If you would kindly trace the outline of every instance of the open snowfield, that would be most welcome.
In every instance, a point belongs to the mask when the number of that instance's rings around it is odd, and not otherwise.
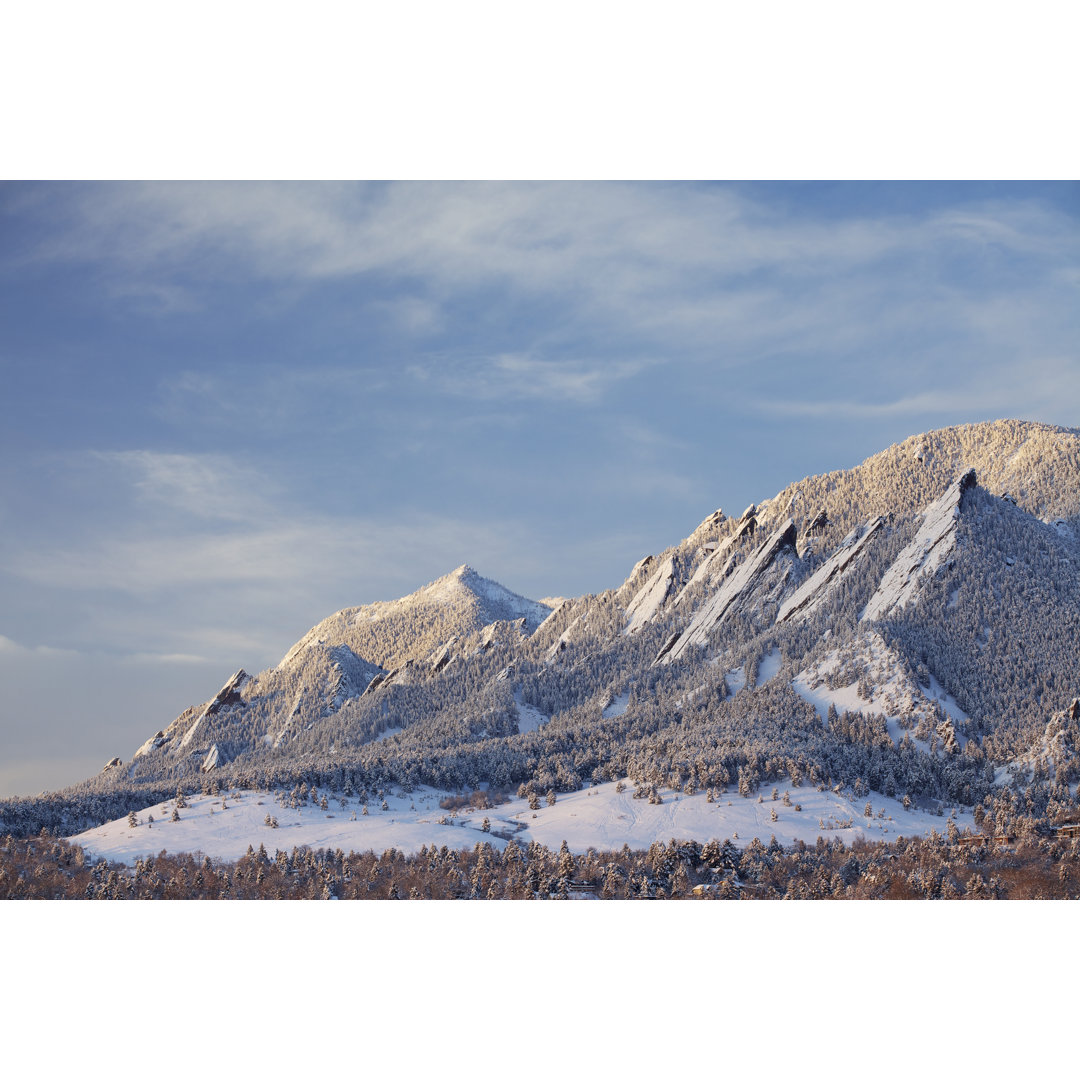
[[[758,667],[757,680],[756,685],[761,686],[775,678],[781,669],[782,657],[778,650],[772,649],[761,658]]]
[[[551,718],[524,701],[520,689],[514,689],[514,700],[517,708],[518,718],[518,733],[534,732],[544,725]]]
[[[929,742],[916,738],[910,726],[922,716],[934,722],[932,707],[938,707],[955,722],[962,724],[968,720],[967,715],[933,676],[929,676],[929,687],[923,688],[905,674],[898,656],[877,633],[870,632],[860,639],[859,656],[873,673],[871,696],[868,700],[860,694],[858,678],[843,686],[830,688],[824,678],[839,668],[840,660],[836,651],[811,669],[799,673],[791,684],[794,690],[814,707],[824,724],[830,704],[839,712],[876,713],[884,716],[889,734],[897,744],[907,735],[923,753],[930,753]],[[954,735],[961,748],[968,740],[958,729]],[[902,714],[909,721],[906,728],[900,721]]]
[[[629,692],[625,692],[613,698],[609,704],[602,711],[603,718],[611,718],[623,715],[628,707],[630,696]]]
[[[864,816],[866,801],[806,787],[778,788],[778,800],[771,799],[771,786],[747,799],[731,793],[710,804],[704,792],[689,796],[661,788],[661,805],[633,798],[634,785],[628,782],[621,793],[614,782],[558,796],[556,804],[531,811],[525,800],[515,799],[493,809],[446,811],[438,803],[448,793],[424,787],[410,793],[386,794],[387,811],[373,799],[365,816],[359,799],[331,799],[325,811],[310,802],[291,810],[271,793],[248,791],[222,796],[191,795],[177,822],[170,821],[173,802],[155,804],[137,813],[140,824],[131,829],[125,817],[70,838],[94,855],[129,863],[162,852],[201,852],[213,858],[233,860],[262,843],[268,852],[302,847],[381,852],[391,847],[413,853],[423,846],[471,847],[482,839],[501,850],[511,834],[522,847],[533,839],[554,850],[565,840],[571,850],[644,849],[656,841],[727,839],[744,846],[756,837],[767,843],[773,835],[785,846],[800,840],[813,844],[819,835],[851,841],[859,837],[889,840],[898,836],[944,832],[948,818],[905,808],[898,802],[875,793],[870,796],[873,818]],[[952,818],[960,829],[973,826],[969,812]],[[278,820],[278,829],[264,824],[267,813]],[[491,833],[481,832],[484,816],[490,819]],[[791,806],[782,801],[787,790]]]

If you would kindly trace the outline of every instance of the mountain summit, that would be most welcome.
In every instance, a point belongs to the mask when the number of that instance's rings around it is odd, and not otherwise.
[[[316,625],[286,655],[278,668],[286,668],[300,651],[316,640],[331,644],[344,644],[369,660],[383,667],[392,667],[422,659],[452,637],[463,638],[494,623],[524,620],[524,629],[531,634],[551,612],[547,606],[514,593],[463,564],[450,573],[400,599],[343,609]]]

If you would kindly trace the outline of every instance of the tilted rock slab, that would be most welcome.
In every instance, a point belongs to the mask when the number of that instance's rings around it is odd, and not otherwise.
[[[657,615],[672,589],[674,578],[674,566],[673,559],[668,557],[635,596],[626,609],[628,623],[624,630],[624,634],[633,634],[647,624]]]
[[[752,588],[782,550],[795,548],[796,532],[793,520],[789,517],[751,557],[732,573],[710,600],[697,611],[686,629],[672,646],[662,651],[656,662],[666,664],[676,661],[692,646],[706,646],[708,634],[740,601]]]
[[[905,547],[884,575],[878,588],[860,616],[860,621],[876,621],[884,618],[892,612],[901,610],[916,597],[921,581],[937,572],[946,562],[956,543],[956,526],[960,516],[960,506],[963,493],[976,484],[975,470],[971,468],[950,485],[943,495],[926,509],[923,522],[911,543]]]
[[[205,719],[215,714],[225,707],[242,702],[240,690],[249,677],[244,670],[240,669],[228,680],[215,697],[211,700],[186,733],[179,744],[178,751],[186,748],[191,742],[197,730]]]
[[[776,624],[781,623],[792,617],[803,618],[812,613],[838,584],[845,571],[863,552],[868,542],[877,532],[884,523],[884,517],[877,516],[849,533],[832,556],[784,602],[777,615]]]

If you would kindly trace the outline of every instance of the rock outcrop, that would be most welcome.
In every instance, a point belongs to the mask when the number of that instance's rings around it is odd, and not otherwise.
[[[429,660],[433,674],[437,674],[446,668],[454,658],[452,648],[458,639],[455,634],[447,642],[433,653]]]
[[[633,634],[651,621],[658,614],[671,591],[674,580],[674,559],[668,557],[660,566],[633,598],[626,610],[628,621],[624,634]]]
[[[666,663],[676,662],[691,646],[705,646],[710,631],[733,610],[739,607],[746,596],[752,592],[762,576],[783,550],[794,552],[796,532],[793,520],[789,518],[771,535],[759,549],[725,580],[713,597],[696,612],[687,628],[670,648],[665,648],[655,662]]]
[[[779,624],[793,617],[802,618],[808,616],[817,608],[839,583],[845,572],[862,554],[869,540],[874,536],[884,523],[884,517],[877,516],[847,535],[833,555],[782,604],[775,621]]]
[[[249,677],[244,670],[240,669],[229,679],[210,702],[206,706],[182,738],[178,746],[178,750],[186,749],[192,741],[197,731],[206,719],[216,714],[226,707],[243,703],[240,690]]]
[[[744,537],[752,535],[756,524],[752,506],[739,520],[733,533],[721,541],[716,546],[699,564],[684,587],[675,598],[674,605],[678,605],[694,586],[703,581],[707,586],[724,577],[729,568],[728,563],[733,550]]]
[[[963,494],[976,484],[975,470],[967,471],[949,486],[943,495],[925,510],[922,524],[911,543],[905,547],[884,575],[878,588],[860,616],[860,621],[876,621],[904,608],[916,597],[921,582],[938,571],[946,562],[956,543],[956,530]]]

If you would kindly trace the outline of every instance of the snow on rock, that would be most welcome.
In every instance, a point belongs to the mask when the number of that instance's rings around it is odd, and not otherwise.
[[[1080,755],[1080,699],[1073,699],[1067,708],[1052,715],[1046,725],[1042,735],[1029,751],[997,770],[995,783],[1011,783],[1018,779],[1025,784],[1033,781],[1037,771],[1048,778],[1068,783],[1075,778],[1077,760]]]
[[[735,531],[719,543],[697,566],[687,583],[675,598],[674,604],[678,605],[692,588],[700,581],[709,586],[724,575],[729,556],[733,549],[744,536],[752,534],[756,522],[752,513],[748,511],[749,516],[745,515],[737,524]]]
[[[361,696],[372,693],[385,683],[390,673],[384,672],[379,673],[372,677],[363,691]]]
[[[653,665],[664,662],[670,651],[678,642],[681,636],[680,631],[673,631],[667,638],[659,651]]]
[[[133,755],[133,759],[141,757],[162,746],[167,740],[166,734],[163,730],[159,730],[138,748]]]
[[[847,568],[857,560],[864,550],[868,542],[877,532],[884,523],[884,518],[879,516],[869,520],[865,525],[850,532],[837,549],[783,604],[778,613],[776,622],[781,623],[792,617],[804,618],[818,608],[839,582]]]
[[[474,651],[474,655],[494,647],[520,641],[527,637],[529,633],[526,620],[522,618],[512,621],[498,621],[485,626],[481,632],[478,646]]]
[[[537,628],[536,633],[539,634],[546,628],[548,624],[554,622],[558,617],[574,601],[570,599],[562,599],[554,606],[546,618],[540,624]]]
[[[333,708],[339,707],[344,700],[361,694],[375,674],[379,673],[379,667],[369,663],[354,653],[347,645],[339,644],[328,649],[326,659],[329,663],[329,669],[326,696]]]
[[[386,674],[385,678],[379,685],[384,687],[396,683],[402,685],[411,685],[415,678],[417,665],[414,660],[408,660],[399,667],[395,668]],[[368,689],[372,688],[370,683]]]
[[[692,544],[699,544],[715,537],[717,531],[727,519],[721,508],[719,508],[707,517],[706,517],[688,538],[688,542]]]
[[[674,579],[674,560],[668,557],[635,596],[626,609],[628,623],[623,632],[628,635],[635,633],[654,619],[670,593]]]
[[[859,618],[864,621],[880,620],[896,610],[901,610],[916,597],[921,580],[934,574],[944,565],[956,542],[956,525],[959,518],[962,495],[977,482],[973,468],[953,482],[942,496],[925,510],[923,522],[911,543],[902,551],[884,575],[878,588]]]
[[[177,749],[181,751],[187,748],[192,741],[196,732],[204,720],[225,708],[242,702],[240,690],[249,677],[244,670],[240,669],[229,679],[210,702],[206,706],[179,742]]]
[[[438,673],[448,666],[453,659],[452,648],[457,641],[457,635],[450,638],[447,642],[433,653],[429,658],[429,662],[433,673]]]
[[[816,533],[825,529],[828,525],[828,515],[826,510],[822,509],[817,512],[811,519],[804,524],[801,539],[805,540]]]
[[[751,590],[782,550],[794,550],[796,533],[793,520],[788,518],[765,542],[759,549],[725,580],[713,597],[696,612],[688,627],[679,638],[656,662],[667,664],[677,660],[692,646],[705,646],[709,633]]]
[[[586,627],[587,619],[587,611],[581,615],[576,616],[566,627],[559,637],[545,653],[545,661],[550,664],[573,642],[574,638],[582,633]]]

